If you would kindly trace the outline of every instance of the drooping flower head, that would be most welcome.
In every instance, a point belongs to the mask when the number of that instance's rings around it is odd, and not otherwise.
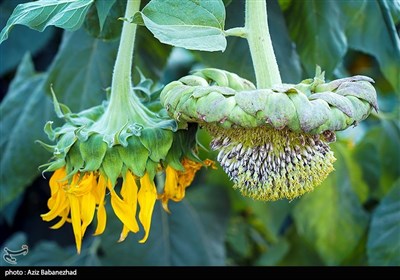
[[[52,129],[52,122],[46,123],[45,130],[51,140],[56,141],[55,145],[40,143],[53,153],[53,161],[42,166],[47,168],[43,172],[55,171],[50,180],[51,197],[48,201],[49,212],[42,215],[43,220],[51,221],[59,217],[59,221],[51,228],[59,228],[66,222],[72,223],[77,249],[80,253],[82,240],[87,228],[96,216],[97,226],[94,235],[100,234],[105,230],[107,217],[105,207],[108,193],[112,208],[123,225],[119,241],[123,241],[129,232],[139,232],[138,219],[144,230],[144,235],[140,242],[145,242],[149,234],[153,209],[157,199],[161,199],[164,209],[168,210],[168,200],[179,201],[184,198],[186,189],[193,179],[196,172],[204,165],[211,165],[210,161],[201,162],[197,156],[197,146],[195,136],[197,128],[194,124],[181,129],[174,120],[169,118],[158,102],[152,102],[151,106],[157,114],[150,110],[135,96],[141,91],[147,91],[145,95],[149,97],[151,83],[143,78],[140,84],[133,88],[127,100],[112,109],[109,101],[76,114],[72,113],[65,105],[59,104],[53,93],[56,114],[65,120],[65,125]],[[165,170],[166,176],[164,188],[158,192],[154,180],[156,173]],[[159,94],[159,90],[151,94]],[[118,184],[119,179],[123,184]]]
[[[364,76],[356,76],[332,81],[326,84],[324,80],[324,74],[318,67],[315,78],[305,80],[298,84],[278,84],[269,89],[258,89],[249,81],[233,73],[218,69],[208,68],[184,77],[167,85],[160,94],[161,102],[171,116],[182,122],[196,122],[205,128],[213,137],[211,148],[219,151],[218,161],[238,189],[245,195],[262,200],[274,200],[282,198],[292,199],[310,191],[324,180],[333,169],[334,156],[328,144],[335,141],[335,132],[356,124],[367,117],[372,109],[377,110],[376,92],[371,84],[373,80]]]

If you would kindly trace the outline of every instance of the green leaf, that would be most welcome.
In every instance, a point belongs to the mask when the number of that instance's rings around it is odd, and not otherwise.
[[[97,11],[99,22],[100,27],[100,31],[102,30],[107,17],[109,12],[110,12],[112,6],[114,5],[115,1],[116,0],[96,0],[95,4]]]
[[[88,9],[93,2],[93,0],[61,0],[57,1],[53,0],[40,0],[38,1],[30,2],[18,5],[8,20],[6,25],[0,34],[0,43],[7,39],[9,33],[14,25],[21,24],[29,27],[38,31],[43,31],[48,26],[52,25],[72,31],[77,30],[82,24]]]
[[[115,60],[117,46],[117,42],[106,42],[92,37],[83,30],[79,30],[75,32],[65,32],[60,49],[49,70],[49,76],[46,81],[45,89],[49,95],[51,86],[52,85],[58,100],[69,107],[72,112],[77,112],[83,109],[100,104],[106,97],[106,93],[105,89],[111,85],[112,72]]]
[[[313,247],[302,237],[298,235],[298,233],[293,229],[295,228],[291,228],[286,236],[286,239],[290,245],[289,249],[282,261],[278,265],[285,266],[321,266],[324,264],[320,257]]]
[[[289,201],[285,200],[278,201],[265,203],[248,199],[247,206],[251,207],[251,211],[255,214],[256,218],[262,223],[270,238],[274,239],[275,241],[278,237],[285,221],[288,217],[295,204],[295,202],[290,203]]]
[[[335,171],[318,187],[311,193],[304,196],[295,207],[294,212],[294,219],[299,235],[305,238],[309,243],[313,245],[325,263],[329,265],[338,265],[350,255],[355,249],[359,243],[368,225],[368,215],[364,210],[352,188],[351,183],[355,182],[351,168],[346,161],[345,155],[347,151],[343,144],[338,143],[333,145],[337,160],[334,165]]]
[[[160,79],[160,74],[164,68],[167,62],[171,52],[173,46],[164,45],[153,36],[151,32],[144,28],[140,28],[137,33],[136,44],[135,52],[138,54],[134,56],[134,65],[137,65],[142,72],[146,77],[156,81]]]
[[[275,1],[270,1],[267,8],[269,23],[269,27],[275,54],[283,81],[289,83],[298,83],[301,79],[301,70],[300,61],[293,44],[290,39],[282,13],[278,5]],[[254,71],[247,41],[245,39],[236,37],[227,37],[228,42],[226,50],[222,53],[195,52],[195,53],[207,67],[214,67],[233,72],[244,78],[255,81]],[[244,1],[232,1],[226,11],[227,16],[226,23],[227,29],[244,25]]]
[[[376,199],[382,198],[388,191],[400,175],[400,158],[396,152],[400,144],[400,126],[393,120],[380,120],[379,125],[369,130],[360,142],[355,148],[354,154],[357,161],[362,170],[363,178],[371,190],[371,196]]]
[[[90,7],[87,13],[86,18],[83,25],[87,32],[96,38],[106,40],[112,40],[116,39],[120,37],[123,21],[119,19],[124,15],[126,5],[126,1],[112,1],[103,0],[101,1],[96,1],[95,4]],[[99,13],[100,13],[100,9],[105,9],[109,7],[102,6],[102,8],[98,8],[98,3],[103,3],[106,5],[113,3],[109,8],[108,12],[104,16],[106,18],[102,19]]]
[[[34,69],[30,56],[25,56],[18,69],[17,74],[10,86],[9,91],[0,106],[0,114],[2,117],[0,121],[1,133],[0,140],[1,154],[0,163],[0,210],[22,193],[25,189],[40,173],[38,166],[47,161],[50,156],[40,145],[35,144],[36,140],[46,141],[47,137],[42,129],[47,119],[54,116],[52,105],[49,97],[43,94],[43,86],[47,75],[41,74],[37,74]]]
[[[224,33],[225,11],[223,2],[219,0],[212,1],[204,0],[154,0],[145,6],[140,14],[145,25],[153,34],[159,40],[163,43],[192,50],[213,51],[224,51],[226,47],[226,41]]]
[[[137,242],[141,237],[143,233],[129,234],[126,240],[121,243],[116,243],[123,225],[112,215],[108,221],[105,233],[101,237],[101,249],[103,253],[100,257],[103,264],[123,266],[130,265],[172,266],[195,265],[223,265],[225,260],[224,241],[229,212],[229,203],[225,192],[220,188],[213,186],[192,185],[188,190],[186,199],[178,203],[170,202],[171,214],[167,214],[162,208],[159,202],[156,203],[153,215],[151,229],[148,240],[143,245]]]
[[[26,52],[30,52],[32,56],[36,54],[48,43],[54,34],[54,29],[49,29],[42,33],[37,33],[36,31],[19,26],[16,26],[13,35],[8,38],[8,40],[0,45],[0,54],[8,54],[1,56],[0,76],[14,69],[20,63],[23,56]],[[19,0],[17,1],[3,1],[0,5],[0,26],[5,26],[8,19],[16,5],[23,1]]]
[[[367,249],[368,259],[369,265],[400,266],[400,179],[398,179],[391,190],[382,200],[379,205],[372,214],[372,219],[368,238]]]
[[[304,67],[306,71],[307,76],[312,77],[314,74],[316,65],[319,65],[327,72],[328,78],[337,66],[347,51],[347,43],[345,33],[345,24],[341,10],[337,1],[330,1],[310,0],[308,1],[293,1],[285,14],[286,21],[292,38],[295,42]]]
[[[255,264],[255,265],[262,266],[271,266],[275,265],[281,261],[288,252],[290,247],[289,243],[284,239],[280,239],[277,243],[274,243],[268,246],[267,250],[258,258]]]
[[[353,1],[337,1],[340,6],[347,20],[346,33],[348,40],[349,47],[356,49],[369,54],[375,56],[379,63],[381,69],[386,78],[391,84],[397,93],[400,93],[400,40],[394,23],[389,10],[387,2],[391,1],[351,0]]]

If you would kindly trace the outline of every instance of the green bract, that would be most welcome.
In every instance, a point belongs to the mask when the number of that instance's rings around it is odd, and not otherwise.
[[[275,85],[270,89],[256,89],[252,83],[232,73],[222,70],[209,68],[201,70],[168,84],[161,93],[161,102],[171,116],[183,121],[213,124],[224,128],[239,127],[249,128],[263,126],[279,129],[286,128],[294,132],[316,134],[326,131],[345,130],[349,125],[354,125],[367,117],[373,108],[377,110],[376,92],[371,84],[373,80],[365,76],[356,76],[332,81],[328,83],[324,83],[324,74],[319,71],[314,79],[307,79],[296,85],[292,84]]]
[[[377,110],[376,92],[371,84],[373,80],[364,76],[356,76],[325,83],[323,74],[318,67],[315,79],[306,79],[298,84],[278,84],[269,89],[256,89],[252,83],[232,73],[217,69],[203,69],[169,84],[161,92],[161,102],[171,116],[183,122],[196,122],[202,125],[214,138],[211,143],[211,148],[219,151],[218,160],[225,171],[244,195],[263,200],[274,200],[282,198],[292,199],[309,191],[322,182],[333,169],[334,156],[327,143],[335,141],[335,131],[344,129],[359,122],[367,117],[373,108]]]
[[[126,104],[117,111],[113,110],[110,115],[106,113],[110,102],[106,101],[101,105],[93,107],[76,114],[71,112],[67,106],[59,104],[53,92],[54,107],[57,115],[65,120],[65,125],[53,129],[51,120],[45,126],[45,130],[50,140],[58,142],[54,145],[50,145],[39,142],[53,154],[53,161],[40,167],[46,167],[45,171],[54,171],[66,165],[67,174],[71,176],[79,172],[85,172],[98,171],[114,185],[117,179],[128,170],[140,178],[147,173],[153,178],[160,165],[165,166],[170,165],[177,170],[184,170],[181,161],[184,156],[196,161],[199,161],[194,150],[196,146],[195,134],[197,125],[191,125],[186,129],[178,129],[176,121],[169,118],[157,101],[146,105],[156,109],[158,113],[154,113],[143,105],[139,107],[136,102],[135,109],[129,116],[130,104]],[[140,85],[135,90],[141,89],[144,94],[150,94],[149,90]]]

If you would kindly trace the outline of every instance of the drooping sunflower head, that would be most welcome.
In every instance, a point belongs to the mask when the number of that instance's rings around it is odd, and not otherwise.
[[[66,222],[72,223],[78,253],[81,251],[82,238],[96,215],[97,225],[94,235],[100,234],[105,230],[107,220],[105,206],[107,192],[109,195],[112,209],[123,225],[119,241],[123,241],[129,232],[139,232],[139,221],[145,231],[140,243],[146,242],[150,230],[152,214],[156,200],[160,199],[164,207],[168,211],[168,200],[179,201],[184,198],[186,189],[192,181],[197,170],[206,165],[211,165],[208,161],[202,162],[197,156],[197,145],[195,136],[197,129],[197,124],[191,124],[181,129],[174,120],[169,118],[160,105],[154,103],[150,104],[155,111],[149,109],[136,100],[118,104],[116,109],[109,101],[76,114],[71,112],[65,105],[59,104],[54,94],[54,104],[57,115],[65,120],[65,125],[52,129],[52,122],[46,123],[45,130],[51,140],[55,141],[56,145],[41,144],[53,154],[52,161],[42,166],[45,172],[54,171],[50,181],[51,196],[48,202],[49,212],[42,215],[43,220],[50,221],[60,219],[52,228],[58,228]],[[164,187],[155,186],[154,177],[161,172],[166,172]],[[132,99],[137,98],[132,91]]]
[[[372,85],[372,79],[364,76],[356,76],[325,83],[323,74],[318,67],[315,79],[307,79],[296,85],[290,84],[275,85],[270,89],[256,89],[252,83],[232,73],[216,69],[204,69],[182,78],[167,85],[161,93],[161,102],[172,117],[184,122],[197,122],[207,130],[213,137],[211,148],[219,151],[217,159],[234,184],[244,195],[263,200],[274,200],[282,198],[292,199],[309,191],[322,182],[333,169],[334,156],[329,147],[329,143],[335,141],[335,132],[356,124],[367,117],[373,108],[377,110],[376,92]]]

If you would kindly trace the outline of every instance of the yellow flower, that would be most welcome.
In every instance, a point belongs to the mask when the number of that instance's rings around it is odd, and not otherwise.
[[[106,182],[105,178],[97,172],[77,173],[69,180],[66,172],[66,168],[62,167],[54,172],[50,180],[51,197],[48,201],[49,212],[41,215],[42,219],[46,221],[51,221],[60,216],[61,220],[51,227],[53,229],[58,229],[66,222],[72,223],[78,254],[81,250],[82,239],[88,226],[90,225],[94,217],[96,208],[97,208],[97,227],[93,235],[102,234],[106,226],[105,194],[107,188],[111,195],[111,205],[114,212],[123,224],[123,228],[120,237],[119,241],[123,241],[130,231],[135,233],[139,231],[139,227],[136,218],[136,211],[138,201],[140,206],[139,219],[142,224],[145,231],[145,236],[140,242],[145,242],[149,233],[152,213],[157,196],[155,185],[150,179],[147,173],[140,180],[141,187],[139,191],[133,174],[129,171],[126,172],[121,189],[121,198],[114,189],[110,181]]]
[[[166,212],[170,213],[168,206],[168,200],[172,200],[176,202],[180,201],[184,198],[186,189],[192,182],[196,173],[203,165],[202,163],[195,162],[185,158],[181,161],[185,171],[180,171],[176,170],[170,166],[167,166],[166,171],[166,179],[163,194],[159,195],[159,199],[161,199],[163,208]],[[209,160],[205,160],[204,165],[213,167],[211,168],[215,168],[213,161]]]
[[[101,173],[96,171],[75,173],[72,177],[68,176],[66,167],[59,168],[53,174],[49,182],[51,195],[48,201],[49,212],[40,216],[45,221],[51,221],[60,216],[59,221],[50,228],[59,229],[66,221],[72,224],[78,254],[81,250],[82,239],[88,226],[92,223],[95,213],[97,218],[97,226],[93,235],[99,235],[104,232],[107,219],[105,205],[105,193],[109,191],[112,209],[123,225],[122,231],[118,242],[124,241],[130,231],[134,233],[139,232],[139,226],[136,217],[138,203],[140,207],[138,217],[145,233],[139,243],[145,243],[149,235],[153,210],[157,197],[162,200],[163,208],[169,212],[167,203],[169,199],[176,201],[182,200],[185,195],[185,190],[193,180],[196,172],[201,168],[203,164],[192,161],[185,158],[182,162],[185,171],[178,171],[169,166],[166,169],[166,180],[163,194],[158,196],[156,187],[153,181],[147,173],[139,179],[128,169],[124,175],[119,195],[110,181],[106,179]],[[210,166],[214,162],[206,160],[204,165]],[[141,183],[139,189],[136,180]]]

